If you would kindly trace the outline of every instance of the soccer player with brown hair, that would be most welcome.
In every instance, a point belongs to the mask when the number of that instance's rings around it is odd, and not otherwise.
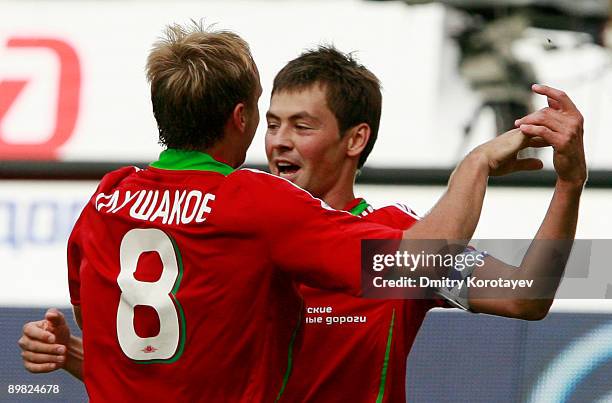
[[[363,166],[377,138],[381,108],[381,94],[378,78],[353,58],[331,47],[318,47],[289,62],[275,77],[267,119],[266,150],[271,172],[293,182],[337,209],[347,211],[368,221],[404,230],[413,226],[419,219],[410,208],[401,203],[375,209],[362,198],[355,197],[353,187],[358,170]],[[541,319],[548,311],[553,298],[524,300],[519,298],[494,298],[496,290],[471,289],[465,297],[444,293],[433,299],[382,300],[356,298],[335,292],[300,285],[305,302],[304,339],[295,356],[294,369],[285,394],[289,402],[329,402],[338,400],[354,402],[396,402],[405,400],[406,359],[428,309],[440,306],[458,306],[472,311],[523,319]],[[582,117],[566,95],[552,88],[537,86],[535,92],[548,96],[551,107],[529,116],[518,123],[525,132],[540,135],[555,146],[555,168],[559,176],[552,202],[535,239],[570,240],[574,238],[580,196],[586,173],[582,140]],[[462,276],[473,275],[479,278],[542,278],[553,272],[552,278],[560,279],[565,263],[563,259],[555,266],[548,263],[552,260],[537,255],[550,253],[549,244],[534,243],[520,268],[511,267],[490,256],[484,258],[485,265],[464,270]],[[538,163],[528,159],[525,164]],[[479,253],[468,249],[465,253]]]

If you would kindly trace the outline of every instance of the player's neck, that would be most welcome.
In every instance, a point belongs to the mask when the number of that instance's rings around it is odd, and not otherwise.
[[[239,166],[243,164],[246,156],[246,152],[238,148],[234,145],[228,144],[229,143],[223,140],[216,143],[215,145],[204,150],[201,151],[210,155],[218,161],[226,164],[234,168],[238,168]]]
[[[355,199],[354,188],[355,175],[349,168],[345,174],[341,175],[338,181],[334,185],[333,187],[323,194],[321,198],[331,207],[337,210],[341,210],[345,208],[347,204]]]
[[[355,199],[354,192],[351,190],[350,192],[340,193],[333,193],[326,195],[323,199],[329,206],[337,210],[343,210],[348,203]]]

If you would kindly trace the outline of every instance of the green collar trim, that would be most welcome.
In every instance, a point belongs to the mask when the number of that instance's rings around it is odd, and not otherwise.
[[[158,160],[150,164],[151,167],[169,170],[188,170],[211,171],[220,173],[226,176],[232,173],[235,170],[230,166],[218,161],[208,154],[197,151],[182,150],[169,148],[161,152]]]
[[[354,207],[349,211],[352,215],[358,216],[362,214],[361,213],[367,209],[369,205],[364,199],[360,199],[362,200]]]

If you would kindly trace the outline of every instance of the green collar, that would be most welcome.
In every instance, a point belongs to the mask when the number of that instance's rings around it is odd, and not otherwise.
[[[161,152],[158,160],[150,164],[151,167],[169,170],[188,170],[211,171],[220,173],[226,176],[235,170],[228,165],[218,161],[208,154],[197,151],[182,150],[169,148]]]
[[[348,211],[353,215],[357,216],[361,215],[362,212],[366,210],[369,205],[364,199],[360,199],[362,200],[355,206]]]

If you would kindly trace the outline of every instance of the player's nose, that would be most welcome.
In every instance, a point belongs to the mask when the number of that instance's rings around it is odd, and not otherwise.
[[[268,135],[268,140],[271,147],[277,150],[291,150],[294,146],[291,131],[287,129],[285,125],[281,125],[274,133]]]

